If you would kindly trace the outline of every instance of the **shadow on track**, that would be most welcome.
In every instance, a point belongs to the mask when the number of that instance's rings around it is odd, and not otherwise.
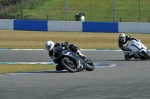
[[[25,73],[23,74],[27,73],[31,74],[34,73],[32,74],[37,73],[71,73],[73,72],[69,72],[66,70],[59,71],[53,70],[47,70],[43,71],[39,71],[29,72],[22,72],[22,74]],[[80,71],[82,72],[86,72],[86,70],[82,70],[84,71]],[[77,71],[76,73],[78,73]],[[89,72],[89,71],[88,70],[88,72]]]
[[[51,70],[47,70],[45,71],[40,71],[26,72],[14,73],[0,74],[0,76],[14,75],[18,75],[31,74],[38,74],[51,73],[72,73],[64,70],[62,71]],[[81,71],[84,72],[86,71]],[[76,71],[76,73],[77,73],[77,72]]]
[[[71,73],[69,72],[64,70],[62,71],[50,70],[46,70],[44,71],[40,71],[28,72],[23,72],[26,73]]]
[[[128,61],[126,62],[131,61],[150,61],[145,59],[146,60],[136,60],[132,59],[134,60],[91,60],[94,61]]]

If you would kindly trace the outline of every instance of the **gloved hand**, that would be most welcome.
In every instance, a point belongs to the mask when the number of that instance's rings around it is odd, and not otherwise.
[[[131,40],[131,37],[130,36],[126,36],[126,40]]]

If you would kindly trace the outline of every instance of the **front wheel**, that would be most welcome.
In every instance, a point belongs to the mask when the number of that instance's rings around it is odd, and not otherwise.
[[[61,64],[64,68],[70,72],[77,72],[77,67],[73,61],[74,60],[72,60],[67,57],[63,57],[60,62],[61,62]]]
[[[144,51],[140,52],[150,60],[150,55],[146,52]]]

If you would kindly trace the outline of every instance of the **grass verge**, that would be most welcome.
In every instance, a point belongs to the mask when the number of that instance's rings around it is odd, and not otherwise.
[[[53,65],[48,65],[34,64],[26,64],[28,65],[24,64],[0,64],[0,74],[15,73],[31,72],[35,71],[48,70],[54,70],[55,68],[55,66]]]
[[[43,49],[45,46],[45,42],[48,40],[53,40],[56,44],[56,42],[60,42],[69,41],[69,43],[73,43],[83,49],[119,49],[118,44],[118,33],[104,33],[82,32],[46,32],[28,31],[9,31],[1,30],[0,33],[0,48],[8,48],[25,49]],[[125,34],[139,39],[149,48],[150,48],[150,34],[139,34],[131,33],[127,33]]]

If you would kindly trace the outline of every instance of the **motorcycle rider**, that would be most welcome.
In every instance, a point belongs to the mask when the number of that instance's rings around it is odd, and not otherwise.
[[[135,38],[133,38],[129,36],[127,36],[123,33],[120,33],[119,35],[118,44],[119,48],[124,51],[130,51],[130,49],[126,46],[125,46],[127,42],[127,41],[132,40],[138,40]],[[125,59],[129,60],[130,59],[135,55],[131,54],[127,53],[129,54],[126,54],[125,57],[124,55]]]
[[[80,49],[74,44],[69,44],[67,41],[63,43],[55,43],[54,45],[54,42],[50,40],[45,43],[45,47],[49,53],[49,55],[53,60],[55,64],[56,62],[56,58],[58,57],[59,53],[62,48],[62,47],[66,47],[70,49],[72,51],[76,53],[79,57],[83,58],[87,57],[85,55],[81,53]],[[56,70],[58,70],[59,71],[65,69],[59,64],[56,65]]]

